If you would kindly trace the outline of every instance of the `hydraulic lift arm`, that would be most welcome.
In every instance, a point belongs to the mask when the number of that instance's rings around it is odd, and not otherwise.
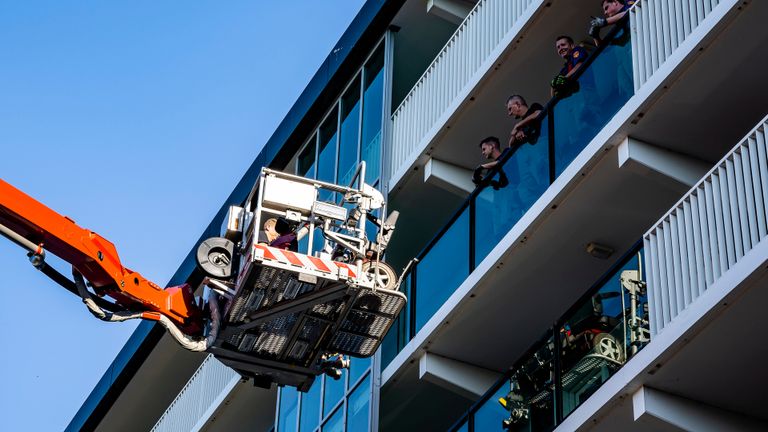
[[[86,279],[98,297],[94,298],[97,308],[116,313],[123,313],[126,318],[140,318],[161,321],[163,315],[187,335],[199,335],[203,329],[202,312],[195,302],[191,287],[186,285],[164,289],[141,275],[123,266],[113,244],[96,233],[78,226],[73,220],[61,215],[0,179],[0,233],[29,251],[30,259],[35,266],[58,283],[79,295],[85,300],[89,296],[82,278]],[[47,266],[44,261],[46,252],[51,253],[73,265],[74,282]],[[114,303],[107,301],[104,296],[114,299]]]

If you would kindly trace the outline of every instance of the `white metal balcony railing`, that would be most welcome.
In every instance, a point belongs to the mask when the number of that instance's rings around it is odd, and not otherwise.
[[[649,79],[696,29],[704,22],[721,3],[732,3],[734,1],[711,0],[641,0],[630,10],[634,82],[636,91],[642,87]],[[727,4],[721,4],[723,8],[728,7]]]
[[[651,229],[644,236],[648,281],[648,290],[651,334],[656,336],[666,325],[701,295],[719,278],[768,235],[768,151],[766,140],[768,121],[766,117]]]
[[[529,9],[544,2],[541,0],[480,0],[461,24],[396,110],[392,117],[392,142],[386,178],[392,179],[405,164],[414,159],[427,144],[423,141],[443,115],[457,99],[465,97],[480,77],[495,61],[520,27],[526,22]]]
[[[199,429],[204,416],[210,413],[232,389],[240,379],[240,375],[214,358],[214,356],[209,355],[195,372],[152,429],[153,432],[186,432]]]

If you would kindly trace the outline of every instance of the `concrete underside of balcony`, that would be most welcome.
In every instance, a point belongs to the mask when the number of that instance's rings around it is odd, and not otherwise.
[[[241,431],[268,431],[275,424],[276,400],[277,392],[255,387],[249,382],[242,382],[237,384],[227,396],[221,402],[215,410],[211,410],[211,415],[200,430],[208,432]]]
[[[161,416],[205,358],[205,354],[193,353],[183,349],[168,335],[164,334],[145,361],[144,366],[138,370],[96,428],[96,431],[133,430],[150,430]]]
[[[753,2],[741,10],[734,8],[669,71],[660,70],[656,80],[640,90],[522,218],[383,373],[382,413],[397,412],[397,416],[382,415],[382,430],[394,430],[419,424],[450,425],[470,403],[467,399],[445,394],[450,391],[419,379],[418,360],[426,351],[502,373],[575,301],[688,189],[659,173],[635,171],[618,166],[616,145],[629,136],[711,165],[720,158],[765,115],[768,92],[758,67],[746,67],[762,56],[761,47],[768,43],[768,32],[762,22],[768,14],[768,3]],[[498,130],[506,130],[494,115],[501,110],[498,98],[505,88],[503,78],[493,74],[469,109],[464,110],[435,146],[435,157],[471,160],[469,155],[477,151],[474,138]],[[396,198],[402,213],[400,226],[408,227],[397,234],[402,239],[412,220],[422,231],[442,216],[432,214],[432,192],[419,175],[410,176]],[[593,258],[585,252],[586,244],[593,241],[612,247],[618,253],[606,261]],[[445,405],[432,404],[432,400],[445,401]],[[487,101],[484,109],[478,102]],[[496,101],[492,110],[489,100]]]
[[[685,413],[688,418],[701,420],[710,414],[730,422],[739,417],[755,422],[768,420],[765,408],[765,389],[768,384],[768,373],[765,368],[765,360],[768,356],[764,324],[765,308],[768,303],[768,244],[764,241],[745,256],[740,263],[726,274],[676,318],[671,321],[657,337],[565,421],[558,430],[569,431],[579,430],[614,431],[681,430],[655,417],[646,415],[634,420],[640,413],[633,408],[633,394],[641,387],[649,388],[691,403],[703,410],[697,414],[695,410]],[[742,430],[734,425],[730,430]]]
[[[134,430],[150,430],[174,400],[205,358],[206,353],[193,353],[183,349],[168,335],[164,334],[144,363],[144,367],[139,369],[97,427],[95,431]],[[204,426],[206,430],[242,430],[238,427],[229,427],[226,425],[256,425],[260,427],[247,430],[267,430],[262,425],[274,424],[276,386],[269,390],[254,387],[248,382],[237,385],[220,406],[210,408],[208,421]],[[221,388],[210,389],[211,392],[220,392]]]

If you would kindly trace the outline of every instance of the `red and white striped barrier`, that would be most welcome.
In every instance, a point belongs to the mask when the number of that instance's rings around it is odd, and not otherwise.
[[[295,266],[323,273],[337,275],[341,278],[348,279],[357,279],[356,266],[344,263],[336,262],[331,260],[323,259],[272,247],[260,244],[254,244],[254,258],[257,259],[275,261],[283,264]]]

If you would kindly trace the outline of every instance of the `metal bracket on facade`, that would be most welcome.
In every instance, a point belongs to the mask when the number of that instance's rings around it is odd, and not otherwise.
[[[501,374],[481,367],[426,352],[419,358],[419,378],[440,386],[460,395],[473,400],[482,395],[500,378]]]
[[[427,162],[424,168],[424,181],[461,197],[465,197],[471,193],[475,187],[471,180],[473,171],[445,162],[431,158]]]
[[[729,430],[748,431],[763,431],[768,430],[768,423],[746,416],[671,394],[643,386],[632,395],[634,421],[647,424],[650,428],[661,423],[690,431],[712,432]]]
[[[627,167],[635,171],[641,172],[654,171],[672,179],[688,187],[692,187],[707,174],[711,166],[695,158],[668,150],[628,137],[618,146],[618,163],[621,168]]]

